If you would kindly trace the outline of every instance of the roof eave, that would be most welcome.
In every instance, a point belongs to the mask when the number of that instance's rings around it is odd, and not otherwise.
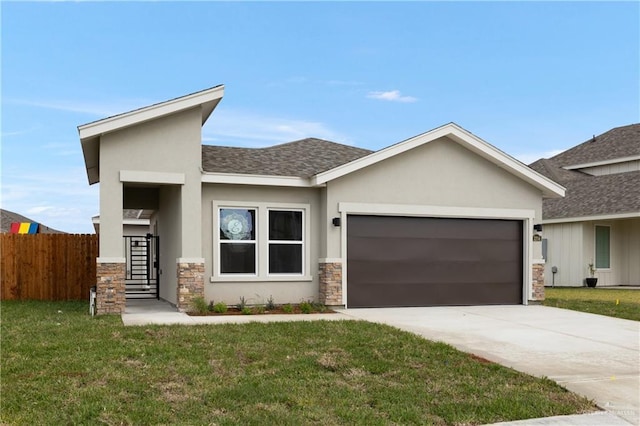
[[[544,224],[554,224],[574,222],[598,221],[624,219],[640,218],[640,211],[635,212],[618,213],[584,216],[577,216],[561,218],[557,218],[543,219],[541,223]]]
[[[447,137],[466,147],[472,151],[541,190],[543,197],[548,198],[560,198],[565,196],[565,188],[535,171],[507,154],[501,151],[469,132],[454,123],[450,123],[437,128],[348,163],[318,174],[311,178],[312,185],[326,184],[328,182],[412,149],[443,137]]]
[[[102,135],[125,128],[192,108],[201,107],[202,125],[206,122],[224,95],[224,85],[220,85],[205,90],[145,107],[121,114],[78,126],[78,130],[83,152],[88,179],[90,184],[99,183],[99,140]]]

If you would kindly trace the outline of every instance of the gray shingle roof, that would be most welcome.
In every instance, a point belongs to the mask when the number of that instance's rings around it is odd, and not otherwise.
[[[561,166],[570,166],[627,157],[640,155],[640,123],[615,128],[572,148],[571,148],[551,158]]]
[[[285,176],[307,178],[370,154],[374,151],[354,147],[314,138],[309,138],[301,140],[265,148],[244,148],[202,145],[202,164],[204,171],[210,172],[276,176]]]
[[[630,213],[640,213],[640,171],[627,172],[600,176],[593,176],[578,170],[567,170],[563,167],[640,155],[640,123],[613,129],[588,141],[555,156],[550,159],[541,159],[531,164],[531,168],[564,186],[567,190],[564,199],[543,199],[543,219],[556,219]]]

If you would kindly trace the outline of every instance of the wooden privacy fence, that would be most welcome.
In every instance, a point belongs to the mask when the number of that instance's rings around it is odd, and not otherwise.
[[[88,299],[90,289],[96,282],[96,260],[98,253],[98,236],[94,234],[0,234],[0,256],[1,300],[69,300]]]

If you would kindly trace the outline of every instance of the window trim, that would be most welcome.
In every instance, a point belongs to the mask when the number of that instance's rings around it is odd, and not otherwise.
[[[313,276],[309,273],[312,269],[311,258],[311,244],[307,243],[311,240],[312,213],[310,204],[303,203],[256,202],[246,201],[213,200],[212,205],[212,235],[212,258],[213,262],[211,275],[209,281],[213,283],[249,282],[306,282],[313,281]],[[256,274],[220,274],[220,255],[219,251],[220,241],[219,233],[220,219],[219,208],[248,208],[256,210],[256,259],[257,265]],[[303,212],[303,270],[302,274],[295,273],[291,274],[268,274],[269,267],[268,263],[269,237],[268,214],[269,210],[299,210]]]
[[[270,277],[290,277],[294,276],[296,277],[305,276],[306,272],[305,250],[306,242],[306,217],[305,210],[300,208],[290,208],[272,207],[267,209],[267,228],[270,221],[269,215],[271,211],[301,212],[302,216],[302,221],[301,240],[271,240],[269,237],[269,229],[267,229],[267,242],[266,240],[267,250],[267,275]],[[301,273],[271,273],[269,270],[269,265],[270,259],[269,254],[269,250],[272,244],[291,245],[301,245],[302,258]]]
[[[595,224],[593,229],[594,234],[593,243],[593,260],[594,266],[597,271],[611,271],[612,259],[611,234],[611,225],[601,224]],[[597,228],[599,227],[604,228],[608,228],[609,232],[608,233],[608,253],[609,267],[605,268],[598,267],[598,260],[597,253],[598,255],[597,244]]]

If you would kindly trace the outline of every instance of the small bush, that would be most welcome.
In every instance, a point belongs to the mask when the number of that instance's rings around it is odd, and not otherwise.
[[[226,313],[228,308],[226,304],[222,302],[219,302],[215,304],[213,308],[213,312],[221,314]]]
[[[196,313],[201,314],[206,314],[208,311],[208,304],[203,297],[199,296],[198,297],[194,297],[192,300],[192,308]]]
[[[312,306],[314,311],[317,312],[321,313],[325,313],[328,309],[324,304],[320,303],[313,303]]]
[[[247,302],[245,297],[243,296],[241,296],[239,300],[239,303],[235,306],[241,311],[243,311],[245,309]]]
[[[310,314],[313,310],[313,306],[311,302],[308,301],[304,301],[300,303],[299,306],[300,309],[303,314]]]
[[[251,308],[250,308],[246,306],[245,307],[241,309],[242,314],[245,315],[251,315],[253,313]]]
[[[283,305],[282,308],[283,312],[289,314],[293,313],[293,307],[290,303]]]
[[[257,305],[253,307],[253,313],[258,314],[264,314],[265,310],[265,306],[263,305]]]
[[[276,307],[274,300],[272,295],[267,299],[266,306],[266,310],[270,311],[275,309]]]
[[[208,305],[208,310],[209,312],[213,312],[214,310],[215,304],[214,306],[214,302],[215,301],[211,300]]]

